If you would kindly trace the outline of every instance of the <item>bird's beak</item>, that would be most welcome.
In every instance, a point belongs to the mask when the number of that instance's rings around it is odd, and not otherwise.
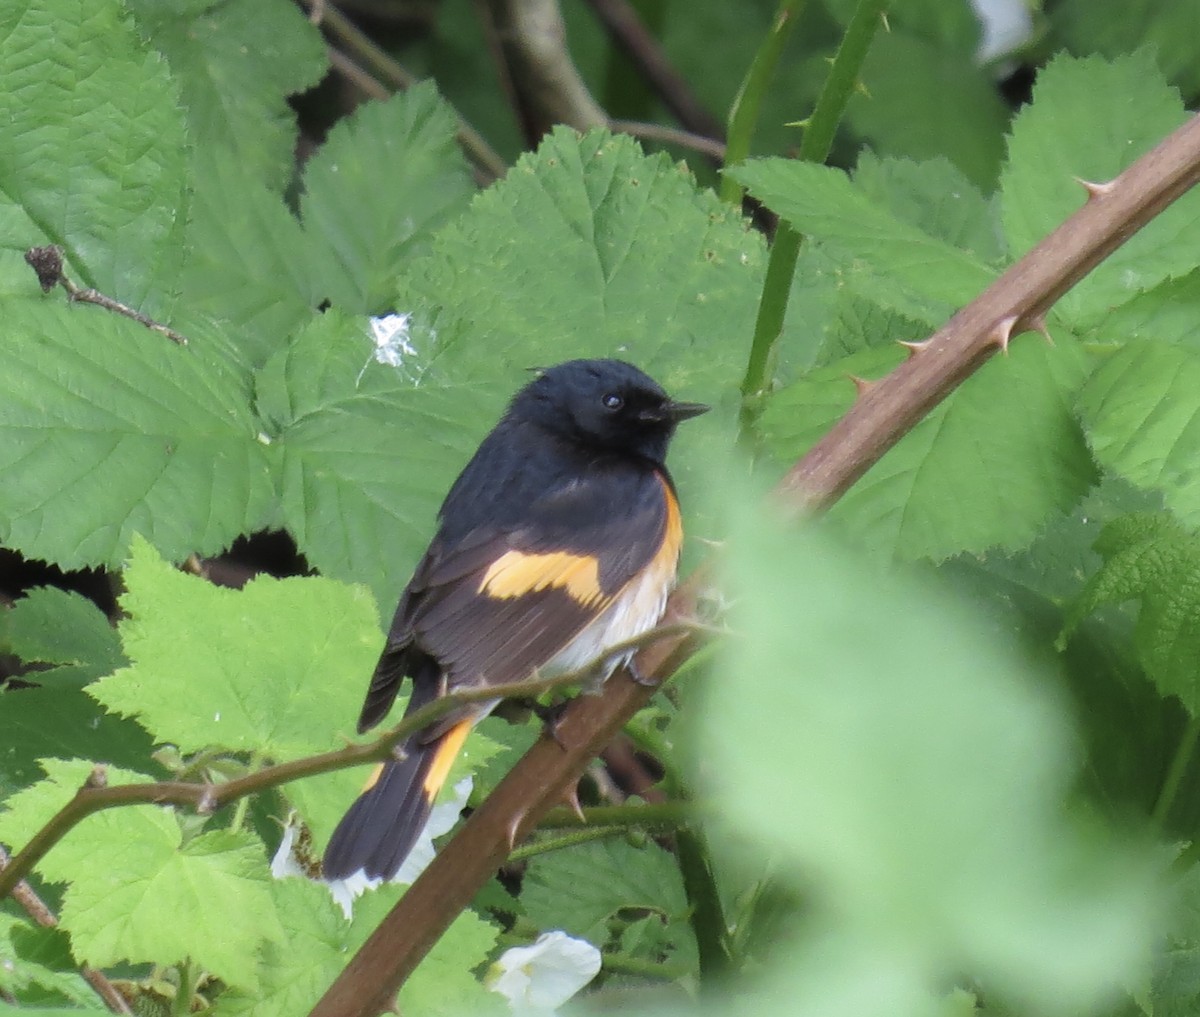
[[[711,407],[705,404],[695,403],[671,402],[664,408],[667,419],[676,423],[699,416],[709,411]]]

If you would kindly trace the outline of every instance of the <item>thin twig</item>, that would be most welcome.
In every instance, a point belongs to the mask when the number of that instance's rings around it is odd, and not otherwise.
[[[54,913],[26,881],[22,880],[13,888],[12,897],[38,925],[45,928],[55,928],[58,924],[58,920]],[[133,1013],[125,999],[102,972],[85,965],[80,968],[81,975],[113,1013],[129,1015]],[[4,870],[11,861],[4,848],[0,845],[0,873]]]
[[[570,55],[558,0],[489,0],[489,8],[524,119],[528,138],[532,143],[556,123],[566,124],[581,132],[608,124],[607,114],[591,94]]]
[[[721,141],[708,137],[665,125],[655,123],[621,120],[609,120],[609,127],[612,131],[625,133],[638,138],[687,148],[698,152],[719,163],[724,161],[726,147]]]
[[[327,54],[332,68],[368,97],[381,101],[386,100],[393,93],[345,54],[333,47],[327,47]]]
[[[62,285],[72,302],[91,303],[129,318],[183,346],[188,344],[187,338],[178,332],[157,322],[138,311],[92,288],[80,288],[65,274],[62,257],[62,249],[54,245],[29,248],[25,253],[25,260],[36,272],[43,292],[48,292],[56,285]]]
[[[684,128],[697,135],[717,139],[724,139],[724,129],[720,121],[699,102],[688,83],[667,58],[657,40],[646,28],[637,12],[627,0],[587,0],[616,45],[624,52],[661,98],[664,103]]]
[[[390,758],[401,741],[463,705],[486,700],[528,697],[568,685],[585,684],[607,659],[654,643],[679,639],[684,632],[694,637],[713,631],[705,626],[679,622],[661,627],[610,648],[600,658],[580,670],[549,677],[535,676],[519,682],[451,692],[404,717],[399,724],[373,741],[270,766],[220,784],[208,782],[168,781],[103,787],[104,767],[97,767],[86,783],[0,872],[0,900],[7,894],[67,832],[89,815],[107,809],[136,804],[182,805],[206,815],[239,799],[294,780]]]

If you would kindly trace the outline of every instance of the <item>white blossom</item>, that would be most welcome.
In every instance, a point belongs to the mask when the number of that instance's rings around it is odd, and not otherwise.
[[[531,946],[510,948],[494,963],[485,978],[487,987],[505,997],[514,1015],[518,1017],[552,1017],[556,1008],[571,998],[593,979],[601,968],[601,953],[596,947],[584,940],[573,938],[560,930],[542,934]]]

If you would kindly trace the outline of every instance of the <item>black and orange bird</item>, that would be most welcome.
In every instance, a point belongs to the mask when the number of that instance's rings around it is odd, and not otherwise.
[[[646,632],[659,622],[675,579],[682,538],[679,504],[664,460],[677,423],[707,411],[704,405],[673,401],[655,381],[632,365],[616,360],[574,360],[544,370],[517,394],[449,491],[438,515],[439,528],[401,597],[357,724],[360,734],[382,721],[406,677],[412,680],[408,713],[451,691],[511,683],[532,676],[571,672],[603,659],[606,650]],[[467,704],[409,738],[398,757],[385,763],[338,824],[324,855],[325,877],[339,879],[362,870],[368,878],[392,878],[410,851],[470,729],[494,708],[496,700]],[[606,678],[629,654],[603,663]]]

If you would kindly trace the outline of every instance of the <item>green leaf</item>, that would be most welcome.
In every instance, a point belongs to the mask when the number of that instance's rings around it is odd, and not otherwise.
[[[102,614],[81,597],[61,591],[46,589],[32,591],[7,612],[12,647],[27,660],[67,659],[73,663],[24,676],[36,685],[0,690],[0,798],[41,778],[38,758],[79,756],[127,767],[144,766],[153,742],[137,724],[104,712],[82,687],[123,663],[117,636]]]
[[[902,30],[877,33],[861,73],[864,92],[852,95],[846,110],[846,123],[855,134],[870,139],[871,147],[886,154],[919,159],[947,156],[976,186],[992,189],[1003,154],[1001,138],[1010,114],[988,73],[977,65],[970,48],[960,45],[953,48]],[[938,5],[958,16],[961,5]],[[897,6],[897,16],[902,16],[904,6]]]
[[[48,963],[55,958],[47,957],[46,940],[65,938],[61,932],[34,927],[13,916],[0,913],[0,991],[23,1002],[53,1003],[68,1002],[85,1009],[98,1002],[94,991],[83,979],[79,972]],[[29,1010],[13,1011],[25,1017]],[[106,1012],[93,1008],[90,1012]]]
[[[50,243],[63,247],[69,272],[81,285],[94,286],[120,300],[155,314],[175,285],[182,259],[181,228],[186,218],[186,141],[175,87],[161,58],[144,50],[119,3],[72,0],[43,0],[0,7],[0,67],[5,68],[4,91],[10,97],[0,126],[0,276],[33,280],[19,253],[32,246]]]
[[[259,380],[259,410],[268,423],[278,456],[283,520],[311,564],[326,575],[367,583],[387,610],[395,602],[432,533],[438,508],[452,480],[500,409],[497,387],[454,384],[435,375],[425,376],[421,359],[394,369],[377,363],[366,322],[330,312],[315,320],[265,366]]]
[[[1127,53],[1135,46],[1143,47],[1152,54],[1162,74],[1170,80],[1186,95],[1194,95],[1200,87],[1200,69],[1196,61],[1194,27],[1200,18],[1200,4],[1195,0],[1179,0],[1165,5],[1149,0],[1062,0],[1045,8],[1045,14],[1056,37],[1074,54],[1097,53],[1112,59]]]
[[[241,170],[243,185],[252,181],[282,190],[292,173],[297,130],[294,113],[286,102],[288,96],[316,85],[328,67],[320,32],[295,5],[283,0],[131,0],[130,6],[144,35],[166,58],[179,84],[193,142],[202,149],[220,149],[234,154]]]
[[[536,153],[523,157],[503,181],[479,195],[467,213],[436,236],[432,255],[400,280],[399,311],[437,310],[435,367],[459,381],[521,382],[525,369],[580,356],[618,356],[636,362],[672,391],[700,398],[722,391],[744,361],[743,345],[730,338],[751,334],[765,260],[762,240],[712,194],[698,191],[686,170],[661,156],[647,158],[630,138],[595,131],[581,138],[560,127],[547,136]]]
[[[1112,178],[1183,122],[1186,115],[1177,93],[1165,84],[1148,50],[1106,61],[1096,58],[1077,60],[1059,55],[1039,72],[1032,103],[1016,116],[1009,142],[1008,160],[1001,178],[1003,221],[1012,256],[1023,254],[1084,203],[1085,193],[1075,178],[1102,183]],[[1200,194],[1190,194],[1178,200],[1113,253],[1059,301],[1057,311],[1081,328],[1099,320],[1113,307],[1168,278],[1190,272],[1195,266],[1194,238],[1200,216]]]
[[[6,300],[4,329],[0,344],[6,367],[0,378],[0,473],[9,479],[0,488],[0,541],[30,557],[49,559],[64,567],[120,563],[135,531],[144,534],[167,556],[179,559],[192,552],[213,553],[265,523],[272,496],[264,447],[255,439],[258,429],[248,407],[247,380],[229,369],[204,343],[182,348],[131,321],[94,307],[64,305],[55,297]]]
[[[1141,488],[1160,491],[1169,507],[1188,525],[1200,525],[1200,394],[1200,356],[1190,350],[1150,341],[1133,341],[1105,361],[1082,388],[1078,405],[1087,437],[1098,462]]]
[[[1200,968],[1200,871],[1193,865],[1174,884],[1172,921],[1165,939],[1157,945],[1155,970],[1148,994],[1154,1017],[1188,1017],[1196,1012],[1200,1002],[1200,981],[1196,978]]]
[[[251,835],[220,830],[205,832],[185,842],[174,814],[152,805],[97,812],[72,829],[39,864],[39,872],[51,882],[68,882],[60,915],[61,926],[69,932],[76,959],[100,968],[127,960],[172,965],[189,958],[232,985],[256,985],[255,950],[266,940],[279,940],[281,931],[269,893],[270,879],[261,843]],[[9,811],[0,815],[0,837],[21,844],[82,786],[93,767],[88,761],[43,760],[49,779],[9,799]],[[147,780],[142,774],[107,768],[109,787]]]
[[[353,923],[346,920],[324,885],[293,878],[274,881],[270,890],[285,929],[281,941],[267,944],[262,953],[258,990],[252,993],[238,988],[221,994],[213,1011],[214,1017],[287,1017],[308,1012],[393,905],[402,889],[391,885],[367,893],[356,902]],[[496,931],[470,912],[462,913],[407,982],[400,999],[406,1017],[474,1012],[487,995],[469,971],[483,960],[495,942]]]
[[[1064,624],[1062,640],[1087,616],[1103,605],[1138,600],[1140,608],[1133,641],[1140,661],[1163,695],[1176,695],[1193,717],[1200,711],[1200,681],[1194,664],[1200,653],[1200,539],[1167,513],[1136,513],[1116,519],[1105,527],[1095,545],[1105,562],[1080,591]]]
[[[821,1012],[814,1001],[871,982],[873,993],[927,996],[965,973],[1029,1007],[1079,1012],[1106,999],[1114,985],[1136,977],[1154,909],[1148,874],[1124,848],[1064,817],[1061,804],[1071,778],[1072,734],[1039,666],[967,609],[962,598],[868,570],[815,532],[795,533],[762,512],[743,512],[734,527],[724,588],[736,607],[730,622],[737,635],[706,691],[703,774],[721,816],[747,845],[775,850],[779,878],[806,888],[808,934],[786,954],[804,959],[772,986],[798,1013]]]
[[[684,925],[689,908],[678,867],[673,856],[651,841],[638,848],[621,838],[606,838],[535,856],[530,862],[522,884],[521,899],[527,919],[543,932],[558,929],[602,945],[607,939],[606,920],[624,908],[653,911],[664,925],[675,925],[675,945],[686,947],[691,936],[690,927]]]
[[[337,722],[349,725],[358,707],[363,682],[373,666],[381,644],[373,602],[365,590],[317,577],[278,580],[261,575],[239,590],[220,588],[171,568],[144,541],[136,541],[125,577],[128,590],[120,603],[129,616],[119,628],[130,666],[89,686],[89,693],[111,710],[135,717],[161,742],[173,743],[186,753],[213,746],[253,752],[277,760],[327,750]]]
[[[495,946],[498,930],[469,909],[460,914],[433,947],[401,989],[397,1000],[401,1012],[412,1017],[456,1017],[468,1013],[480,1016],[510,1012],[501,999],[487,990],[471,971],[486,959]],[[373,929],[383,918],[383,909],[376,909],[373,919],[366,911],[358,913],[356,908],[355,923],[368,922],[367,929]]]
[[[841,261],[847,284],[882,306],[931,324],[940,324],[955,309],[970,300],[992,281],[996,273],[979,259],[909,221],[913,209],[901,207],[902,219],[885,203],[873,199],[837,169],[773,157],[748,163],[728,171],[748,190],[802,232],[813,237]],[[934,213],[926,213],[941,233],[946,229]],[[878,193],[877,182],[872,178],[870,187]]]
[[[233,154],[219,148],[197,154],[197,180],[187,238],[193,253],[184,270],[183,287],[188,297],[186,313],[192,318],[211,317],[233,333],[248,364],[256,367],[285,345],[289,335],[314,317],[320,300],[310,266],[304,232],[279,195],[263,183],[245,177],[242,167]]]
[[[431,234],[465,208],[475,189],[457,139],[457,114],[439,98],[432,84],[423,84],[381,103],[368,102],[337,124],[305,169],[301,213],[322,296],[345,312],[377,313],[390,307],[397,278],[407,261],[427,251]]]
[[[98,668],[111,669],[121,661],[119,642],[107,618],[92,601],[79,594],[51,587],[39,587],[27,591],[4,616],[7,649],[26,662],[69,664],[90,664]]]
[[[858,481],[831,511],[830,518],[853,533],[857,541],[889,558],[938,560],[962,551],[978,552],[993,547],[1014,549],[1027,544],[1050,518],[1070,511],[1095,480],[1095,470],[1069,406],[1085,372],[1079,350],[1065,337],[1052,348],[1034,341],[1015,344],[1008,355],[994,358],[940,404]],[[761,430],[768,447],[781,462],[792,462],[814,443],[851,404],[854,393],[846,375],[877,378],[902,356],[887,348],[874,348],[822,368],[775,395],[761,418]]]
[[[1133,340],[1150,340],[1192,348],[1200,348],[1200,337],[1195,326],[1200,316],[1200,269],[1174,279],[1170,279],[1133,297],[1112,310],[1096,323],[1088,337],[1118,346]]]
[[[999,227],[998,203],[984,196],[950,161],[939,155],[921,162],[905,159],[879,158],[866,148],[859,156],[853,175],[854,185],[875,203],[886,207],[896,218],[919,228],[928,234],[970,254],[981,263],[994,265],[1004,261],[1005,253]]]

